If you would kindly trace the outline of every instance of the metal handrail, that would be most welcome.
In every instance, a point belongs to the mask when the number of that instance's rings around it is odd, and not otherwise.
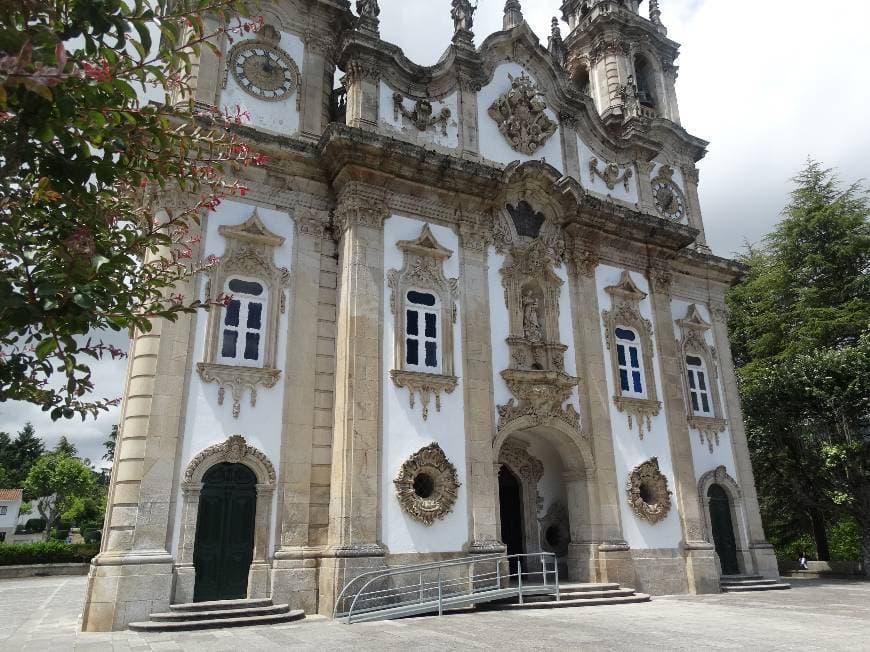
[[[554,593],[558,602],[560,598],[558,565],[555,554],[546,552],[509,555],[492,555],[468,557],[446,561],[404,566],[365,572],[355,577],[341,590],[335,604],[334,614],[336,618],[346,618],[346,623],[352,623],[354,615],[370,614],[380,611],[392,610],[394,614],[403,615],[402,608],[406,608],[406,613],[420,613],[422,608],[428,607],[442,616],[447,599],[453,604],[473,604],[484,599],[503,599],[516,595],[522,605],[525,591],[540,593],[543,588],[547,594]],[[377,582],[408,575],[418,575],[418,582],[414,583],[369,591],[370,587]],[[444,570],[458,566],[472,566],[468,575],[455,578],[444,578]],[[496,562],[495,572],[487,572],[477,575],[473,574],[473,564]],[[502,574],[502,564],[517,561],[517,573]],[[524,580],[524,576],[541,576],[543,584],[530,584]],[[539,560],[542,569],[531,571],[529,560]],[[400,600],[384,606],[368,606],[373,602],[392,600]],[[344,601],[352,597],[351,604],[345,613],[341,608]],[[437,570],[437,578],[428,578],[424,582],[424,574]],[[453,592],[455,585],[469,587],[466,591]],[[408,601],[402,596],[417,595],[416,601]],[[513,577],[517,577],[517,587],[510,586]],[[438,598],[426,598],[435,591]],[[526,560],[526,571],[523,570],[523,560]],[[549,583],[549,576],[553,576],[553,584]],[[506,579],[509,585],[503,586]],[[351,591],[354,586],[360,587]]]

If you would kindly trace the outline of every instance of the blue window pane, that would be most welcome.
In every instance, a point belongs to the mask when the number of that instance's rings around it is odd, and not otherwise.
[[[630,387],[628,377],[628,372],[622,368],[619,372],[620,378],[620,382],[622,391],[630,391]]]
[[[620,328],[616,328],[615,331],[617,337],[621,339],[633,342],[636,341],[636,336],[634,332],[629,330]]]
[[[710,408],[708,399],[708,395],[704,392],[701,396],[703,410],[706,414],[710,412]]]
[[[698,366],[698,367],[702,366],[702,361],[699,357],[693,356],[687,356],[686,359],[688,365],[693,366]]]
[[[431,294],[413,291],[409,291],[407,296],[409,301],[412,303],[431,307],[435,305],[436,301],[435,296]]]
[[[437,333],[436,328],[436,324],[437,322],[435,314],[427,313],[425,315],[425,336],[429,338],[435,338]]]
[[[691,392],[691,400],[693,412],[697,412],[699,411],[699,407],[697,395],[695,392]]]
[[[687,375],[689,386],[691,389],[695,389],[695,380],[694,373],[690,371]]]
[[[406,313],[406,331],[408,335],[418,335],[419,329],[419,313],[415,311],[409,310]]]
[[[238,327],[239,323],[240,303],[238,300],[232,300],[227,307],[225,319],[225,325]]]
[[[631,360],[631,364],[632,368],[638,369],[640,368],[638,356],[638,349],[634,347],[629,347],[630,356]]]
[[[260,330],[261,326],[262,312],[263,304],[257,303],[250,303],[248,307],[247,328],[256,330]]]
[[[618,362],[620,366],[626,366],[626,360],[625,349],[624,345],[619,344],[617,348],[618,358]]]
[[[425,342],[425,366],[434,368],[437,367],[437,346],[435,342]]]
[[[632,374],[634,388],[634,392],[639,393],[639,394],[643,392],[643,389],[640,372],[634,371]]]
[[[238,279],[234,279],[229,282],[228,286],[231,292],[256,296],[263,294],[263,287],[260,283],[244,281]]]
[[[259,347],[260,335],[256,333],[246,333],[246,340],[244,358],[248,360],[258,360],[259,356]]]
[[[701,390],[705,390],[708,388],[706,387],[705,374],[702,372],[698,372],[698,379],[699,387]]]
[[[236,358],[236,350],[238,335],[237,331],[228,330],[224,330],[223,337],[221,355],[225,358]]]
[[[406,340],[406,363],[410,365],[418,365],[419,363],[418,341],[416,339],[408,338]]]

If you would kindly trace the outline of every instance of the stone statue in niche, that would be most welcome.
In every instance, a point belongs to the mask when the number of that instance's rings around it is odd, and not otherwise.
[[[468,0],[453,0],[451,14],[456,32],[465,31],[471,31],[473,27],[473,15],[477,8],[476,4],[472,5]]]
[[[539,303],[533,294],[531,290],[528,290],[523,297],[523,324],[524,336],[529,342],[538,343],[542,342],[543,338],[543,330],[539,320]]]
[[[375,18],[379,16],[380,12],[378,0],[357,0],[356,6],[359,16],[364,17]]]
[[[438,116],[433,116],[433,107],[430,101],[423,99],[417,100],[414,111],[408,111],[404,106],[404,97],[399,93],[395,93],[393,97],[394,101],[394,111],[396,121],[400,115],[411,121],[419,131],[427,131],[432,127],[440,126],[442,135],[447,137],[447,128],[448,122],[452,114],[449,108],[443,107]]]

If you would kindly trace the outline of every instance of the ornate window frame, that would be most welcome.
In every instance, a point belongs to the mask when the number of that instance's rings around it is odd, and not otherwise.
[[[699,432],[702,445],[706,442],[710,453],[714,453],[714,446],[720,445],[720,434],[725,431],[727,424],[723,411],[719,388],[718,370],[715,360],[715,350],[707,343],[706,334],[712,327],[702,316],[698,304],[691,304],[688,308],[686,316],[676,322],[680,330],[678,345],[683,373],[682,378],[688,425]],[[707,383],[713,415],[695,414],[692,408],[690,389],[688,383],[688,365],[686,359],[690,355],[699,357],[703,362],[707,372]]]
[[[255,280],[265,286],[266,308],[262,318],[263,355],[258,366],[242,364],[227,364],[220,356],[221,338],[226,307],[212,307],[209,311],[205,345],[204,361],[197,364],[197,370],[204,383],[218,383],[218,405],[223,404],[227,387],[231,390],[233,401],[233,417],[238,418],[245,389],[250,389],[250,405],[255,408],[258,387],[272,388],[276,385],[282,372],[275,367],[280,315],[286,312],[286,290],[291,282],[288,268],[279,268],[274,262],[274,252],[286,239],[269,231],[255,209],[250,217],[241,225],[221,225],[217,231],[226,241],[226,250],[220,262],[209,273],[206,288],[206,302],[212,304],[224,293],[229,293],[229,282],[233,279]]]
[[[638,517],[651,523],[655,524],[665,519],[668,515],[672,506],[671,492],[668,487],[667,477],[660,470],[658,458],[654,457],[634,467],[629,475],[626,487],[629,504]]]
[[[439,445],[433,442],[412,455],[404,462],[394,483],[398,500],[404,512],[417,521],[431,527],[436,519],[443,519],[452,511],[458,497],[458,491],[461,486],[456,468],[449,460]],[[422,495],[418,489],[421,478],[425,480],[427,495]]]
[[[649,296],[637,287],[628,270],[623,270],[619,282],[615,285],[606,287],[605,291],[611,296],[611,309],[602,312],[606,346],[610,353],[611,369],[615,392],[613,399],[619,411],[627,414],[629,429],[633,429],[633,422],[637,421],[640,440],[644,438],[645,430],[649,431],[652,426],[652,418],[660,413],[662,405],[658,399],[655,379],[653,359],[653,329],[651,321],[643,317],[640,311],[640,303]],[[618,327],[633,331],[638,335],[641,352],[641,368],[645,393],[643,397],[623,393],[620,383],[617,340],[615,331]]]
[[[391,291],[390,306],[394,319],[394,368],[389,374],[397,387],[408,388],[410,409],[415,408],[415,397],[419,394],[424,420],[428,419],[430,401],[434,393],[436,410],[440,412],[442,393],[451,394],[457,386],[458,380],[454,372],[454,327],[457,317],[458,279],[449,279],[444,275],[443,263],[453,255],[452,251],[439,244],[429,225],[425,224],[419,237],[412,241],[399,241],[396,245],[403,253],[404,258],[402,270],[389,270],[387,277],[388,285]],[[406,309],[407,297],[410,290],[434,294],[440,308],[438,330],[440,373],[430,373],[406,366]]]

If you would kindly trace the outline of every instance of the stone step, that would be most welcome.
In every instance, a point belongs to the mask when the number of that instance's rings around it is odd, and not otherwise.
[[[759,575],[721,575],[721,581],[724,582],[732,581],[755,580],[764,580],[763,576]]]
[[[479,605],[478,609],[497,610],[545,609],[598,606],[632,604],[649,602],[651,598],[645,594],[633,594],[629,596],[603,598],[562,600],[558,601],[550,600],[539,602],[532,602],[526,601],[521,605],[515,602],[508,604]]]
[[[219,611],[239,609],[246,609],[258,607],[271,606],[273,603],[271,599],[267,598],[261,599],[249,599],[227,600],[186,603],[174,604],[170,605],[170,611],[187,612],[210,611]]]
[[[567,600],[587,600],[616,597],[628,597],[635,594],[634,589],[611,589],[613,590],[593,591],[560,591],[560,601]],[[529,596],[524,598],[524,601],[533,602],[555,601],[555,597],[551,595],[541,595],[539,596]]]
[[[619,583],[591,583],[565,582],[560,584],[560,590],[563,594],[568,593],[592,591],[599,591],[616,590],[620,588]]]
[[[740,580],[722,579],[720,583],[723,587],[726,586],[730,587],[733,586],[741,586],[775,584],[779,583],[777,579],[760,579],[744,580]]]
[[[774,583],[772,584],[759,584],[751,585],[729,586],[724,585],[721,587],[723,592],[727,593],[746,592],[753,592],[779,590],[786,590],[791,589],[791,585],[783,583]]]
[[[284,604],[280,605],[272,605],[244,608],[240,608],[206,611],[172,611],[164,613],[151,613],[151,621],[170,622],[178,622],[188,620],[210,620],[224,618],[244,618],[279,614],[289,612],[289,605]]]
[[[306,616],[303,611],[297,610],[276,614],[261,616],[251,616],[239,618],[229,618],[225,617],[207,620],[187,620],[170,622],[154,621],[130,623],[129,629],[142,632],[165,632],[201,630],[276,624],[290,622],[302,619]]]

